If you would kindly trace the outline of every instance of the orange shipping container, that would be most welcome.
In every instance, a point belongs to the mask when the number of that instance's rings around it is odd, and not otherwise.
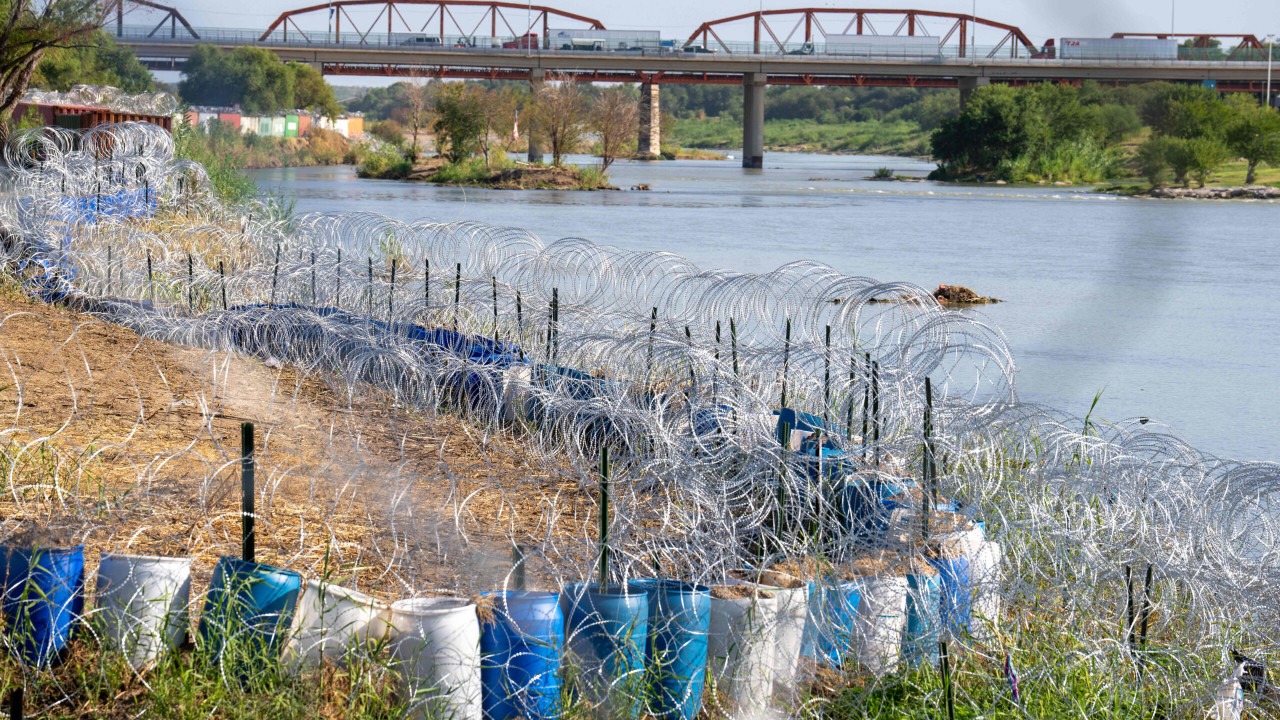
[[[312,117],[307,115],[299,115],[298,122],[298,134],[300,137],[308,134],[312,121]]]
[[[219,121],[229,125],[238,130],[241,123],[241,115],[238,113],[219,113],[217,116]]]
[[[361,137],[363,134],[363,117],[351,117],[348,121],[348,137],[351,138]]]

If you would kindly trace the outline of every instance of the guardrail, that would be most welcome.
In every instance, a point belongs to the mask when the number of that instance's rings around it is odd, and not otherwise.
[[[1265,65],[1266,59],[1264,51],[1242,52],[1236,59],[1229,59],[1223,49],[1179,47],[1178,59],[1137,57],[1130,54],[1084,58],[1053,58],[1051,51],[1030,56],[1022,47],[1010,56],[1006,48],[989,46],[968,47],[963,55],[957,46],[944,46],[933,52],[919,46],[886,44],[872,48],[847,50],[821,43],[784,43],[782,50],[759,52],[753,42],[726,42],[710,49],[695,45],[684,47],[682,41],[664,41],[657,45],[648,40],[631,42],[612,40],[613,46],[585,47],[592,31],[586,30],[576,46],[547,47],[544,38],[537,47],[502,47],[517,44],[520,39],[514,36],[441,36],[429,33],[395,33],[361,36],[351,30],[335,38],[327,31],[317,31],[299,37],[299,32],[274,31],[264,40],[258,30],[196,27],[199,38],[166,35],[148,26],[126,26],[115,36],[118,42],[135,43],[189,45],[197,43],[321,49],[354,48],[482,54],[509,54],[515,56],[534,54],[602,54],[646,57],[731,58],[738,59],[790,57],[795,59],[818,58],[857,61],[968,62],[995,63],[1040,60],[1069,63],[1124,62],[1145,65],[1188,62],[1214,63],[1228,66]]]

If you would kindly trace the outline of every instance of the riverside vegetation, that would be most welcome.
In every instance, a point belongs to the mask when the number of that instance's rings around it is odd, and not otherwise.
[[[605,173],[616,159],[633,155],[637,128],[637,102],[630,90],[618,86],[589,95],[571,77],[552,78],[530,95],[522,98],[510,87],[488,87],[478,84],[402,84],[408,113],[401,113],[402,121],[388,120],[371,126],[371,132],[383,142],[363,159],[357,171],[361,177],[392,179],[423,180],[439,184],[480,186],[501,189],[551,189],[584,190],[613,189]],[[525,119],[525,131],[538,137],[551,157],[550,165],[516,163],[508,156],[518,145],[517,116]],[[597,167],[581,167],[565,164],[564,157],[585,147],[589,132],[595,139],[594,148],[601,161]],[[422,143],[429,129],[434,138],[438,156],[428,159],[423,158]]]

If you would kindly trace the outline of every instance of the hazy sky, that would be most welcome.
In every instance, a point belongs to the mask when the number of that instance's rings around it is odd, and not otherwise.
[[[1145,32],[1167,31],[1172,24],[1178,32],[1252,33],[1261,38],[1270,33],[1280,34],[1280,2],[1274,0],[1028,0],[976,0],[978,16],[1018,26],[1037,44],[1052,36],[1105,37],[1116,31]],[[966,13],[973,11],[973,0],[902,0],[896,3],[855,0],[830,1],[798,0],[645,0],[594,2],[587,0],[551,0],[542,4],[599,19],[610,29],[657,29],[665,37],[686,38],[700,22],[758,9],[778,9],[794,7],[902,7]],[[264,29],[283,11],[319,3],[323,0],[159,0],[176,6],[194,26]],[[125,22],[140,25],[157,21],[153,11],[133,11]],[[400,8],[410,22],[425,22],[428,11],[405,5]],[[318,12],[303,27],[326,28],[326,13]],[[950,26],[938,21],[925,27],[930,34],[944,34]],[[995,44],[1001,37],[979,31],[977,44]],[[724,39],[750,40],[748,25],[743,24],[735,38],[723,35]],[[522,14],[518,11],[506,11],[513,24]],[[377,7],[364,16],[362,23],[371,22]],[[892,34],[894,27],[877,27],[880,33]],[[374,84],[350,78],[341,82]],[[458,20],[467,25],[466,16],[459,13]]]
[[[1117,31],[1164,31],[1170,28],[1171,6],[1175,11],[1176,30],[1188,32],[1254,33],[1260,37],[1270,33],[1280,33],[1280,2],[1267,0],[985,0],[977,0],[978,16],[1020,26],[1037,44],[1052,36],[1105,36]],[[665,36],[687,36],[700,22],[757,9],[762,3],[739,0],[640,0],[597,2],[586,0],[557,0],[543,4],[597,18],[610,28],[657,29]],[[264,28],[282,11],[319,3],[315,0],[169,0],[193,25],[241,28]],[[971,0],[906,0],[896,3],[867,1],[817,2],[810,0],[776,0],[763,2],[764,9],[812,6],[817,7],[902,7],[968,13],[972,10]],[[325,25],[324,13],[315,14],[321,28]],[[138,15],[137,24],[145,23],[146,16]],[[404,5],[406,18],[413,9]],[[893,28],[879,29],[884,34]]]

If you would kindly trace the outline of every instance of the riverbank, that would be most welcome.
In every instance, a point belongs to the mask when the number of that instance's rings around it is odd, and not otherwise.
[[[1249,200],[1280,200],[1280,187],[1265,185],[1231,186],[1210,186],[1202,188],[1175,188],[1169,187],[1151,188],[1147,186],[1134,184],[1122,184],[1096,188],[1094,192],[1131,197],[1159,199],[1216,200],[1244,199]]]
[[[815,120],[766,120],[764,130],[765,150],[773,152],[817,152],[833,154],[865,154],[919,157],[929,155],[929,133],[912,121],[884,121],[870,120],[857,122],[825,123]],[[677,119],[671,133],[672,140],[685,147],[711,149],[734,149],[742,146],[742,125],[740,120],[724,117]]]
[[[357,175],[362,178],[401,180],[411,182],[424,182],[449,186],[512,190],[618,190],[598,167],[569,165],[558,166],[521,163],[506,159],[486,165],[482,158],[472,158],[459,163],[449,163],[439,155],[411,165],[407,160],[395,163],[373,163],[368,160],[357,169]]]

